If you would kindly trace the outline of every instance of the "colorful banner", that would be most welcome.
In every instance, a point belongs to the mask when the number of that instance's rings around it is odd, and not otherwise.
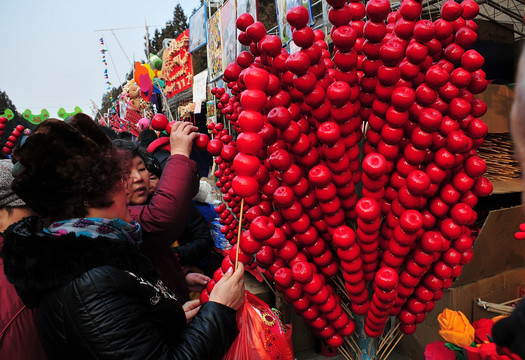
[[[188,29],[171,42],[169,48],[164,51],[163,56],[163,65],[160,77],[166,84],[164,91],[167,98],[169,98],[182,91],[186,90],[192,86],[193,72],[191,57],[189,50],[189,29]]]
[[[230,63],[235,61],[237,56],[236,47],[237,40],[236,35],[236,11],[235,4],[234,0],[227,0],[224,4],[219,10],[220,11],[221,25],[222,41],[223,63],[223,68],[226,68]]]
[[[244,13],[249,13],[253,17],[256,22],[258,18],[257,10],[258,8],[258,4],[257,0],[236,0],[236,11],[237,17]],[[241,44],[237,40],[237,54],[243,51],[249,51],[249,47]],[[237,30],[237,34],[236,38],[238,38],[239,31],[241,30]]]
[[[220,17],[220,11],[216,11],[210,18],[207,22],[207,45],[208,67],[209,74],[210,80],[214,80],[222,74],[223,70],[221,40]]]
[[[310,19],[309,21],[309,25],[313,25],[313,15],[310,0],[275,0],[275,3],[277,15],[277,21],[279,32],[279,36],[283,44],[286,44],[292,40],[292,30],[290,26],[286,20],[286,15],[287,11],[293,7],[301,5],[305,7],[308,10]]]
[[[189,18],[189,51],[192,52],[197,49],[206,44],[207,37],[206,28],[206,4],[202,4],[200,8],[195,11]]]

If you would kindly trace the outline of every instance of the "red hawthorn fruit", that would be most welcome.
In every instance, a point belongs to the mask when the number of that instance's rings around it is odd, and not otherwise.
[[[424,106],[428,106],[432,104],[436,99],[437,95],[436,91],[432,89],[427,85],[423,83],[416,88],[416,99],[419,104]]]
[[[309,17],[308,10],[303,5],[293,7],[287,11],[286,15],[286,19],[289,24],[296,29],[300,29],[306,27],[308,23]]]
[[[344,106],[348,101],[350,97],[351,89],[347,82],[340,81],[336,81],[329,85],[326,91],[326,96],[331,103],[335,106]]]
[[[256,240],[262,242],[268,239],[274,234],[275,230],[275,225],[271,219],[265,216],[258,216],[251,222],[249,228],[251,236]]]
[[[264,91],[255,89],[248,89],[243,91],[240,97],[240,103],[244,110],[251,110],[261,112],[265,105],[266,105],[267,97]]]
[[[156,113],[151,120],[151,125],[154,130],[161,131],[165,130],[168,123],[169,122],[166,116],[160,113]]]
[[[253,63],[254,57],[249,51],[243,51],[237,56],[236,60],[240,67],[246,68],[250,66]]]
[[[259,41],[265,36],[267,35],[266,29],[263,23],[259,21],[257,21],[252,24],[246,27],[246,34],[250,40],[254,42],[255,43]]]
[[[209,138],[206,134],[199,134],[199,136],[194,140],[194,144],[198,150],[206,150],[207,146],[208,143],[210,139]]]
[[[397,285],[399,278],[397,273],[394,269],[387,267],[383,267],[376,272],[374,283],[377,287],[387,292],[393,290]]]
[[[434,24],[435,31],[435,35],[438,40],[443,40],[447,38],[452,35],[453,28],[451,23],[441,18],[435,21]]]
[[[399,64],[398,66],[401,72],[401,77],[406,80],[410,80],[416,77],[419,73],[420,69],[419,65],[415,64],[413,64],[406,59],[403,59]]]
[[[238,135],[237,140],[237,147],[239,151],[251,155],[258,155],[259,151],[263,149],[263,140],[261,136],[256,133],[250,132],[243,132]]]
[[[391,66],[395,66],[402,60],[405,53],[405,47],[398,41],[394,40],[390,40],[383,44],[380,48],[379,54],[381,59],[385,65]]]
[[[356,205],[356,210],[358,218],[363,220],[369,222],[373,221],[379,218],[380,214],[380,208],[378,203],[376,200],[369,198],[361,198]]]
[[[357,33],[351,26],[345,25],[334,29],[336,30],[332,32],[331,36],[335,46],[337,46],[337,49],[341,51],[346,52],[353,48],[357,38]]]
[[[228,81],[237,81],[239,75],[243,69],[237,62],[233,62],[228,65],[224,71],[224,78]],[[227,103],[228,96],[225,97]],[[222,102],[222,97],[221,100]]]
[[[451,22],[456,20],[462,15],[463,9],[461,5],[452,0],[448,0],[444,2],[441,8],[441,18],[447,21],[451,21]]]
[[[299,51],[288,56],[285,62],[288,69],[293,73],[300,76],[307,72],[310,65],[310,61],[307,55],[303,52]]]
[[[402,0],[400,7],[398,11],[404,19],[411,21],[415,21],[419,19],[421,14],[422,9],[422,5],[420,2],[413,0],[404,0],[403,2]]]
[[[449,73],[439,65],[434,65],[429,67],[425,74],[425,81],[428,86],[434,89],[438,89],[445,85],[449,80]]]
[[[335,65],[341,72],[337,73],[342,75],[345,72],[350,72],[356,67],[358,60],[358,56],[355,50],[352,49],[347,52],[343,52],[338,50],[334,53],[333,61]]]
[[[429,20],[418,20],[414,26],[413,33],[414,39],[423,44],[428,42],[433,39],[435,34],[435,30],[433,22]]]
[[[296,89],[305,94],[311,92],[314,88],[317,82],[317,78],[316,77],[313,73],[308,71],[304,74],[300,76],[295,75],[293,79],[293,85],[294,85]]]
[[[479,156],[475,155],[469,157],[465,160],[464,167],[466,173],[472,178],[476,178],[480,176],[485,172],[487,167],[485,162],[479,157]]]
[[[365,12],[369,19],[376,22],[380,22],[385,20],[391,11],[390,1],[386,0],[371,0],[366,3]]]
[[[382,154],[378,153],[372,153],[365,156],[362,165],[363,171],[371,177],[377,178],[382,176],[382,175],[386,174],[387,166],[387,162],[385,158]]]
[[[218,156],[222,150],[223,144],[220,140],[214,139],[213,139],[208,142],[206,149],[209,154],[213,156]]]
[[[444,50],[443,54],[445,58],[455,64],[459,64],[460,63],[465,51],[461,46],[456,43],[451,43],[451,44],[447,46]]]
[[[252,43],[252,41],[248,36],[245,31],[241,31],[238,35],[238,39],[239,43],[240,43],[245,46],[250,46]]]
[[[328,12],[328,18],[331,24],[337,27],[348,25],[352,18],[352,8],[347,4],[346,4],[338,8],[330,8]]]
[[[455,42],[460,46],[465,49],[467,49],[473,46],[477,39],[477,33],[473,30],[469,28],[466,27],[462,27],[456,32],[455,37]]]
[[[466,70],[472,73],[473,72],[479,69],[481,69],[484,63],[484,59],[482,55],[481,55],[475,50],[471,49],[464,52],[461,58],[461,66]]]
[[[396,22],[394,26],[394,31],[396,35],[403,39],[408,40],[412,37],[413,33],[413,30],[415,26],[416,22],[405,19],[401,17]]]
[[[239,175],[235,176],[232,182],[232,187],[235,193],[236,194],[242,197],[249,197],[255,194],[259,188],[259,184],[258,184],[257,180],[252,177]]]
[[[264,122],[264,116],[259,112],[251,110],[243,110],[239,115],[237,120],[239,125],[243,131],[248,132],[259,132],[263,128]]]
[[[461,17],[466,20],[471,20],[475,18],[479,12],[479,5],[473,0],[465,0],[460,3],[463,9]]]
[[[391,66],[381,65],[377,70],[377,77],[381,84],[385,86],[392,86],[397,84],[401,76],[401,70],[396,66]]]
[[[281,52],[282,48],[282,43],[279,37],[275,35],[268,35],[262,40],[261,45],[261,51],[266,55],[270,57],[274,57],[278,56]]]
[[[242,30],[240,31],[245,31],[248,26],[254,23],[254,20],[252,16],[248,13],[242,13],[244,14],[240,14],[236,21],[236,25],[237,29]]]
[[[367,20],[363,29],[364,37],[372,43],[380,43],[383,39],[387,33],[386,24],[383,22],[376,22],[369,20]],[[364,45],[364,51],[366,45]]]
[[[401,86],[396,88],[392,91],[391,98],[391,103],[397,110],[402,111],[408,111],[413,104],[415,100],[415,93],[413,89],[409,87],[405,86]]]

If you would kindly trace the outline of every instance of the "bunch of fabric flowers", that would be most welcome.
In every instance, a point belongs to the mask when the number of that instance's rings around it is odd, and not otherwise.
[[[491,333],[494,323],[505,316],[500,316],[490,319],[485,318],[475,321],[471,324],[464,314],[460,311],[454,311],[446,308],[438,316],[438,320],[440,327],[439,335],[446,341],[439,341],[428,344],[425,349],[425,360],[513,360],[517,360],[521,359],[518,355],[514,354],[507,349],[499,347],[493,342]]]

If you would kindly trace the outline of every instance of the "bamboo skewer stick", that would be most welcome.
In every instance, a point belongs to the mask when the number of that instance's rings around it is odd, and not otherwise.
[[[397,336],[397,334],[394,335],[394,334],[398,329],[400,325],[400,322],[398,322],[396,326],[390,329],[388,333],[384,336],[381,342],[378,347],[378,352],[380,352],[382,348],[386,345],[388,340],[392,335]]]
[[[353,359],[348,353],[346,349],[345,350],[342,346],[338,348],[340,353],[348,360],[353,360]]]
[[[390,350],[383,359],[388,359],[388,358],[399,342],[403,337],[405,335],[402,333],[400,333],[400,335],[397,340],[393,345]]]
[[[399,332],[399,334],[396,334],[397,338],[397,340],[396,337],[392,338],[392,341],[388,343],[388,345],[382,350],[381,354],[376,354],[376,358],[380,360],[386,360],[391,353],[397,345],[404,335],[403,333]],[[383,354],[387,353],[386,354],[386,355]],[[395,338],[396,340],[394,341]]]
[[[350,347],[355,354],[359,353],[358,352],[352,343],[348,338],[345,338],[345,340],[346,344]]]
[[[355,337],[351,337],[351,340],[354,344],[357,350],[357,352],[355,353],[362,354],[362,351],[354,338]]]
[[[351,311],[350,310],[347,306],[347,305],[342,302],[341,301],[341,306],[349,316],[351,315]],[[352,317],[353,319],[353,316]]]
[[[235,260],[235,269],[237,269],[238,265],[238,261],[240,245],[240,241],[242,226],[243,213],[244,203],[244,198],[242,198],[241,201],[240,213],[238,231],[237,242],[237,246]]]
[[[514,309],[515,308],[508,305],[505,304],[507,304],[519,301],[522,298],[518,298],[518,299],[511,300],[505,303],[500,304],[487,302],[480,299],[478,299],[478,306],[483,307],[485,310],[504,315],[507,315],[511,313]]]
[[[258,267],[257,270],[259,274],[260,274],[267,285],[277,298],[278,295],[274,288],[272,286],[264,275],[264,273],[263,275],[259,269]]]

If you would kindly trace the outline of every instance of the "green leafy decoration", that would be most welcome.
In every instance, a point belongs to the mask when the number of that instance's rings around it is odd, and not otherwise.
[[[12,120],[14,117],[14,113],[11,109],[7,108],[8,109],[5,109],[4,113],[1,115],[0,116],[3,117],[7,118],[8,120]]]
[[[48,119],[50,115],[47,109],[42,109],[40,115],[33,115],[30,109],[26,109],[22,114],[22,117],[31,123],[37,125]]]
[[[76,106],[73,112],[67,113],[64,108],[61,107],[58,111],[56,115],[62,119],[66,119],[68,117],[73,116],[77,114],[82,112],[82,110],[80,107]]]

